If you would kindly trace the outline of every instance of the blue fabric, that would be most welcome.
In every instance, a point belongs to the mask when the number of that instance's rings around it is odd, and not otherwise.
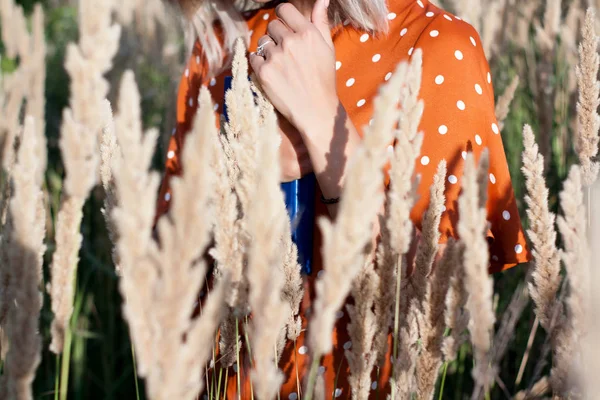
[[[286,206],[291,223],[292,233],[292,240],[297,245],[298,251],[298,260],[302,267],[302,272],[309,275],[312,271],[313,239],[313,231],[315,220],[315,202],[316,180],[314,173],[311,173],[299,179],[294,181],[281,184],[281,188],[284,193]],[[224,82],[224,88],[225,94],[231,87],[232,76],[226,76]],[[223,114],[228,122],[228,116],[226,104],[223,104]]]

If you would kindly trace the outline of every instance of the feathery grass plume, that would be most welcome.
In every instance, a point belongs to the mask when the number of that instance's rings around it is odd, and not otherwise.
[[[309,399],[312,394],[317,367],[321,357],[332,349],[332,332],[335,320],[335,313],[342,305],[351,288],[353,281],[360,273],[370,249],[368,245],[372,236],[372,226],[384,201],[384,194],[381,188],[383,181],[383,168],[387,160],[386,146],[394,139],[393,126],[399,114],[386,115],[388,109],[397,105],[388,100],[393,98],[382,89],[375,101],[374,121],[372,125],[364,127],[365,133],[361,145],[348,163],[343,193],[335,223],[320,218],[318,223],[323,233],[323,245],[322,249],[325,273],[316,283],[316,296],[308,340],[312,358],[312,364],[306,393]],[[413,65],[418,65],[419,72],[421,65],[421,51],[415,51]],[[408,66],[396,68],[396,73],[402,70],[408,72]]]
[[[12,274],[7,296],[10,302],[7,317],[6,332],[9,343],[9,347],[3,367],[3,374],[0,379],[0,393],[4,399],[27,400],[34,398],[30,387],[41,359],[41,341],[38,324],[43,297],[40,291],[42,283],[42,265],[45,248],[43,241],[45,236],[45,211],[41,186],[42,182],[38,173],[40,169],[45,170],[45,165],[38,165],[43,161],[36,158],[37,136],[33,117],[29,116],[25,119],[23,135],[13,176],[14,195],[10,202],[11,238],[10,248],[5,250],[8,254],[8,266]]]
[[[377,364],[382,367],[387,350],[389,329],[394,319],[394,304],[398,305],[397,295],[403,278],[402,274],[406,269],[404,255],[409,251],[413,227],[410,217],[410,212],[417,198],[416,192],[419,182],[419,178],[413,179],[415,161],[419,154],[422,142],[422,135],[418,131],[424,105],[418,98],[421,83],[422,63],[422,52],[418,48],[413,55],[411,65],[400,63],[386,86],[382,87],[382,94],[389,97],[389,104],[402,104],[399,111],[384,111],[375,114],[373,129],[380,129],[388,125],[376,126],[377,118],[382,118],[382,122],[389,123],[384,119],[393,116],[397,119],[399,128],[396,134],[397,143],[394,150],[389,173],[390,185],[386,200],[384,216],[380,218],[381,240],[377,250],[377,261],[380,280],[379,296],[375,306],[378,325],[374,348],[377,353]],[[397,282],[397,285],[390,285],[389,282]]]
[[[9,76],[3,78],[5,97],[2,112],[1,131],[3,148],[2,153],[2,165],[9,174],[14,163],[14,143],[16,135],[20,128],[20,115],[23,102],[28,93],[28,85],[22,84],[31,78],[29,69],[35,66],[25,64],[25,60],[30,59],[31,37],[27,28],[27,21],[22,7],[15,4],[14,0],[1,0],[0,5],[0,18],[2,33],[2,41],[8,58],[23,58],[22,65]]]
[[[555,67],[556,63],[557,35],[560,29],[562,0],[546,0],[543,27],[537,19],[534,19],[534,25],[536,29],[536,42],[539,48],[540,55],[535,69],[531,69],[536,72],[534,76],[536,93],[536,103],[538,107],[538,118],[540,122],[540,131],[539,138],[540,150],[545,160],[545,167],[548,167],[551,157],[551,136],[554,126],[555,106],[554,101],[556,97],[556,86],[553,81],[556,71]]]
[[[575,143],[575,148],[581,164],[584,185],[589,186],[597,179],[600,168],[598,161],[594,160],[598,152],[600,121],[598,110],[600,103],[600,83],[598,79],[598,72],[600,64],[600,57],[598,53],[598,39],[594,27],[596,16],[594,9],[589,7],[582,30],[582,40],[579,45],[579,63],[576,69],[576,73],[579,90],[579,98],[577,104],[577,114],[578,126]]]
[[[152,366],[156,365],[158,355],[153,342],[157,327],[154,318],[156,314],[152,308],[156,299],[154,292],[160,281],[159,271],[153,263],[152,255],[159,250],[152,239],[152,230],[155,211],[154,207],[160,178],[157,172],[149,172],[155,143],[158,136],[157,131],[151,130],[144,134],[141,128],[141,123],[128,120],[134,116],[139,117],[140,98],[132,73],[126,72],[122,79],[118,102],[120,111],[116,116],[115,127],[118,150],[116,157],[113,157],[111,166],[117,200],[111,216],[119,232],[118,241],[115,245],[121,266],[121,277],[119,281],[119,288],[124,299],[123,312],[129,326],[130,335],[136,351],[138,375],[147,376]],[[142,198],[147,200],[140,203]]]
[[[104,205],[101,211],[104,217],[106,224],[109,238],[112,243],[118,243],[118,234],[117,229],[112,218],[112,212],[117,204],[117,197],[112,170],[113,160],[119,156],[119,149],[116,138],[114,121],[110,101],[106,100],[103,104],[105,113],[105,118],[106,124],[103,129],[102,140],[100,144],[100,179],[105,192]],[[117,251],[114,247],[112,250],[112,257],[117,273],[120,269]]]
[[[350,372],[348,379],[354,400],[367,399],[371,390],[371,373],[377,359],[374,346],[374,339],[378,325],[376,315],[373,310],[374,305],[377,298],[377,290],[380,285],[379,276],[375,271],[373,261],[369,258],[352,284],[352,295],[355,305],[346,305],[350,321],[348,328],[351,348],[344,350],[347,359]]]
[[[525,177],[527,192],[525,199],[530,226],[527,232],[532,244],[532,252],[534,260],[534,270],[532,274],[532,281],[529,286],[529,292],[536,305],[536,312],[541,324],[547,332],[552,332],[554,317],[563,315],[562,304],[555,299],[562,279],[560,275],[560,258],[556,244],[556,232],[554,227],[555,215],[549,211],[548,200],[549,192],[544,179],[544,164],[543,157],[539,152],[532,129],[529,125],[525,125],[523,131],[524,146],[522,171]]]
[[[571,169],[560,196],[561,207],[564,215],[557,217],[557,224],[564,242],[564,248],[561,252],[561,257],[566,267],[569,278],[569,292],[566,302],[568,308],[567,321],[561,328],[565,341],[561,341],[555,349],[551,374],[551,383],[554,393],[566,399],[578,390],[573,387],[581,377],[583,371],[576,367],[581,364],[580,356],[582,351],[581,342],[588,334],[588,321],[590,314],[590,304],[591,292],[589,264],[589,247],[587,233],[586,208],[584,203],[583,184],[583,174],[580,166],[574,165]]]
[[[431,187],[430,205],[423,218],[422,235],[417,250],[416,263],[413,282],[417,284],[424,284],[423,297],[412,299],[414,307],[417,307],[420,312],[419,330],[422,343],[422,348],[417,361],[417,391],[419,399],[430,399],[434,395],[438,372],[442,359],[442,353],[441,348],[445,325],[440,322],[445,306],[444,302],[449,286],[448,276],[452,274],[453,268],[449,261],[454,251],[454,241],[450,240],[450,247],[445,250],[449,254],[443,256],[436,268],[432,270],[433,263],[438,252],[438,245],[440,237],[439,226],[445,201],[444,191],[447,168],[445,160],[439,163],[438,168]]]
[[[111,24],[112,0],[99,2],[92,0],[81,0],[79,9],[80,25],[79,45],[68,44],[65,66],[71,80],[70,109],[64,109],[60,143],[66,175],[56,230],[57,246],[53,256],[51,268],[51,283],[48,288],[52,301],[52,307],[55,317],[52,324],[52,337],[51,350],[57,354],[62,352],[65,331],[68,326],[73,307],[74,284],[78,260],[78,253],[82,238],[79,232],[82,216],[82,207],[91,190],[97,182],[99,162],[97,152],[106,118],[103,104],[110,86],[103,76],[112,66],[112,60],[118,48],[120,33],[120,26]]]
[[[469,295],[466,305],[470,318],[468,327],[474,350],[475,365],[472,372],[476,385],[473,398],[479,398],[480,389],[487,391],[493,380],[493,371],[490,371],[489,360],[489,352],[491,344],[491,335],[495,319],[493,304],[493,281],[488,274],[489,255],[487,242],[485,236],[487,226],[486,217],[486,209],[482,203],[480,186],[487,185],[487,179],[483,179],[481,183],[477,181],[478,172],[476,168],[473,153],[468,153],[466,158],[463,176],[462,192],[458,200],[460,216],[458,224],[458,232],[464,249],[463,262],[465,287]],[[487,153],[481,155],[480,169],[487,171],[489,163]]]
[[[242,39],[238,39],[235,48],[232,67],[232,87],[225,95],[229,119],[224,125],[227,140],[236,164],[231,176],[238,199],[241,214],[246,215],[251,202],[251,196],[256,185],[256,173],[259,133],[259,114],[254,101],[253,95],[248,78],[248,62],[246,58],[246,50]],[[248,286],[247,279],[244,273],[244,266],[247,262],[247,252],[240,251],[236,259],[231,259],[227,267],[231,275],[232,289],[229,295],[228,303],[233,309],[236,316],[240,317],[248,313],[247,299]],[[249,249],[249,236],[246,218],[239,218],[237,226],[237,239],[240,249]]]
[[[592,290],[590,294],[590,313],[588,317],[589,330],[582,340],[583,352],[582,350],[583,360],[580,372],[583,374],[583,390],[584,398],[592,398],[596,393],[600,393],[600,382],[597,378],[597,371],[600,370],[600,346],[597,345],[597,338],[600,337],[600,292],[597,290]],[[590,223],[589,244],[600,243],[600,204],[593,201],[589,217]],[[588,266],[590,273],[590,285],[597,288],[600,283],[600,272],[597,268],[593,268],[592,257],[592,253],[589,252]],[[600,181],[596,181],[590,189],[590,197],[596,199],[600,198]]]
[[[499,97],[496,105],[495,112],[496,118],[498,122],[499,128],[502,132],[504,125],[504,123],[510,111],[510,107],[515,95],[515,93],[519,85],[520,78],[516,74],[509,85],[505,90],[503,94]]]
[[[437,263],[432,272],[428,301],[429,307],[428,313],[425,317],[421,335],[422,341],[422,348],[417,360],[416,372],[417,382],[417,395],[419,399],[430,399],[434,395],[438,372],[444,358],[444,349],[445,341],[453,336],[444,337],[447,324],[440,322],[447,311],[446,304],[452,279],[447,278],[463,272],[457,268],[460,263],[460,246],[453,238],[449,238],[442,257]],[[456,333],[452,330],[452,334],[465,332],[467,322],[465,321],[462,329],[458,328]],[[457,314],[461,310],[451,310]]]
[[[446,299],[446,305],[444,317],[446,327],[450,330],[450,334],[443,339],[442,352],[444,356],[444,361],[449,362],[456,359],[459,348],[467,339],[465,332],[469,323],[469,312],[466,306],[468,298],[468,294],[465,285],[465,275],[462,268],[455,268],[454,272],[451,276],[450,281],[450,285]],[[463,264],[464,244],[459,240],[455,246],[455,251],[454,258],[459,266]]]
[[[148,172],[157,134],[154,130],[143,136],[139,116],[139,96],[132,73],[127,73],[123,79],[119,104],[121,112],[117,115],[116,130],[119,144],[123,157],[115,159],[113,170],[118,197],[118,205],[113,214],[120,234],[117,246],[122,266],[120,289],[124,299],[124,311],[135,347],[140,375],[146,378],[147,391],[151,399],[194,399],[203,387],[203,368],[211,355],[213,334],[221,321],[224,301],[228,286],[228,276],[220,280],[203,308],[203,312],[196,320],[190,317],[197,296],[203,284],[207,267],[201,257],[209,242],[213,221],[213,201],[211,189],[215,177],[210,168],[217,144],[217,135],[210,96],[206,88],[202,88],[199,99],[199,109],[195,117],[193,130],[187,138],[182,157],[184,175],[172,179],[173,203],[168,216],[162,216],[157,226],[161,247],[152,240],[153,206],[159,180],[157,174]],[[148,198],[147,206],[140,207],[139,199]]]
[[[248,259],[249,304],[252,314],[250,329],[250,339],[254,362],[254,367],[251,375],[254,393],[258,398],[267,400],[275,398],[283,381],[283,375],[277,365],[277,344],[290,314],[289,306],[282,298],[285,282],[283,267],[284,255],[282,248],[283,235],[291,233],[285,231],[287,216],[280,184],[279,146],[280,140],[275,112],[271,110],[265,117],[265,123],[259,137],[258,162],[255,167],[256,171],[254,175],[256,185],[250,194],[252,199],[245,216],[249,234],[251,238]]]
[[[440,235],[439,226],[445,202],[445,181],[447,170],[446,160],[442,160],[439,164],[430,189],[430,203],[428,208],[423,217],[421,233],[421,237],[418,244],[415,261],[415,269],[412,275],[408,278],[407,291],[407,298],[411,304],[408,306],[413,306],[417,308],[419,317],[419,326],[421,327],[423,322],[420,318],[425,318],[429,311],[430,282],[428,278],[431,272],[433,263],[438,252]]]
[[[304,292],[303,278],[301,272],[302,268],[298,261],[298,252],[296,244],[292,241],[291,222],[287,217],[285,220],[283,239],[283,245],[284,259],[283,264],[284,278],[283,299],[289,304],[290,310],[290,314],[286,326],[288,340],[295,341],[301,332],[302,322],[300,316],[298,315]],[[266,123],[269,123],[271,115],[275,112],[274,108],[260,87],[255,82],[251,82],[251,88],[256,97],[257,104],[259,111],[259,124],[264,129],[269,129]],[[284,201],[277,201],[274,206],[280,208],[279,213],[287,213],[287,209]]]

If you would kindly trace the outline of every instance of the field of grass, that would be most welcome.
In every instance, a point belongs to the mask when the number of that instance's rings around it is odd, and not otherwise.
[[[2,27],[0,109],[3,149],[9,148],[5,140],[26,125],[25,115],[33,115],[40,137],[47,138],[47,166],[40,182],[45,212],[45,233],[41,287],[46,288],[62,235],[81,231],[81,244],[64,251],[76,275],[65,274],[65,286],[73,279],[72,316],[68,310],[61,355],[52,351],[56,310],[52,309],[51,289],[44,289],[39,321],[39,344],[14,357],[26,358],[31,349],[39,349],[39,365],[33,362],[32,399],[100,400],[149,398],[147,382],[139,376],[128,321],[123,315],[122,296],[121,277],[113,262],[114,247],[102,209],[107,207],[105,190],[98,178],[88,186],[89,196],[81,197],[81,221],[61,232],[58,228],[58,214],[68,198],[79,200],[77,182],[67,182],[61,136],[65,130],[63,109],[70,107],[76,120],[86,127],[104,127],[102,98],[118,105],[119,90],[125,70],[132,70],[139,88],[143,129],[157,129],[157,146],[150,165],[161,172],[174,119],[176,88],[187,54],[183,28],[177,12],[157,0],[132,2],[131,15],[108,11],[123,28],[113,50],[105,42],[93,59],[111,62],[83,79],[99,83],[106,78],[106,94],[96,87],[89,93],[74,94],[77,89],[65,67],[69,43],[76,43],[83,35],[79,5],[103,0],[17,0],[0,0],[0,23]],[[520,78],[502,132],[511,175],[525,228],[539,229],[541,212],[527,213],[527,180],[523,173],[524,125],[530,124],[545,160],[543,176],[549,191],[547,202],[550,212],[563,215],[560,196],[572,166],[581,162],[575,144],[582,125],[578,120],[578,88],[576,70],[579,60],[578,49],[587,6],[583,0],[473,0],[447,0],[436,2],[468,20],[480,30],[490,62],[497,100],[509,89],[515,77]],[[527,291],[527,282],[532,280],[533,265],[523,265],[493,276],[493,306],[496,318],[493,343],[506,344],[504,355],[494,359],[493,350],[488,361],[496,366],[498,374],[490,383],[484,397],[491,399],[553,398],[551,385],[556,398],[567,398],[561,390],[581,387],[558,383],[560,371],[551,373],[552,364],[565,359],[556,342],[562,331],[557,328],[551,336]],[[443,393],[438,380],[435,398],[457,400],[469,398],[479,383],[473,376],[474,352],[470,340],[461,345],[455,359],[443,363]],[[6,224],[6,215],[14,211],[18,204],[9,202],[14,152],[3,150],[1,270],[36,264],[31,255],[14,256],[7,248],[17,248],[19,220]],[[10,335],[12,293],[2,280],[0,307],[3,361],[0,398],[28,399],[10,388],[11,355],[6,350]],[[555,293],[564,308],[564,325],[575,330],[581,322],[576,317],[592,318],[594,314],[577,314],[573,305],[579,295],[585,303],[591,299],[566,285]],[[43,32],[44,49],[35,46],[40,43],[32,33],[27,44],[14,43],[21,30],[36,31],[35,11],[44,13]],[[9,79],[18,75],[27,89],[23,95],[26,104],[11,109],[11,97],[17,92]],[[584,248],[571,245],[574,239],[558,233],[555,245],[571,255]],[[85,115],[76,104],[90,100],[98,115]],[[587,264],[567,257],[561,275],[573,268]],[[549,385],[542,380],[543,394],[537,397],[530,391],[543,377],[550,377]],[[28,25],[19,26],[13,7],[22,7]],[[572,282],[589,282],[589,275],[575,273]],[[129,115],[115,113],[117,131]],[[591,190],[584,187],[571,193],[584,193],[589,206]],[[543,261],[557,260],[536,247]],[[24,56],[19,46],[34,55],[33,61]],[[23,338],[32,325],[23,324]],[[99,27],[88,25],[88,34]],[[594,24],[600,28],[600,14]],[[577,341],[586,342],[584,333]]]

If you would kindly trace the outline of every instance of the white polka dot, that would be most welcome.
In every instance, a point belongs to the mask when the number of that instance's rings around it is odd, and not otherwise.
[[[446,19],[449,21],[453,21],[451,17],[449,15],[445,14],[444,17]]]
[[[336,312],[336,318],[339,319],[343,317],[344,316],[344,312],[340,310]]]
[[[189,68],[186,68],[185,71],[185,77],[189,77],[190,73]]]
[[[392,20],[396,18],[397,15],[395,13],[391,12],[387,15],[388,20]]]
[[[372,61],[374,62],[378,62],[381,58],[381,55],[380,54],[376,54],[372,57]]]
[[[289,393],[288,399],[291,400],[297,400],[298,396],[296,393],[291,393],[290,395]]]
[[[436,37],[439,36],[439,31],[437,30],[433,30],[430,32],[430,36],[432,37]]]
[[[463,60],[463,54],[460,50],[456,50],[455,53],[455,58],[459,60]]]
[[[369,34],[366,33],[364,34],[360,37],[360,41],[363,43],[367,41],[369,38]]]
[[[336,398],[341,396],[342,394],[342,389],[338,388],[336,388],[334,394]]]
[[[445,80],[444,76],[442,75],[437,75],[435,79],[435,83],[439,85],[441,85]]]
[[[400,33],[400,36],[404,36],[407,32],[408,31],[407,28],[403,28]]]
[[[457,16],[454,17],[458,20],[462,20],[463,19]]]
[[[456,184],[458,181],[457,177],[455,175],[451,175],[448,177],[448,181],[452,184]]]
[[[466,160],[467,154],[467,152],[466,151],[462,151],[461,156],[464,160]]]
[[[369,120],[369,125],[371,126],[372,125],[374,120],[373,119],[373,118]]]
[[[165,201],[170,201],[171,197],[171,194],[167,192],[164,197]]]
[[[194,102],[193,98],[189,98],[188,103],[188,104],[191,108],[194,104]]]
[[[340,61],[336,61],[336,70],[339,70],[341,68],[342,64]]]
[[[318,374],[321,375],[323,375],[325,373],[326,369],[327,368],[323,366],[319,366],[318,370]]]
[[[171,135],[175,135],[177,131],[177,129],[175,128],[173,128],[171,134]]]
[[[215,86],[217,82],[216,79],[217,78],[212,78],[210,81],[209,85],[211,86]]]
[[[269,13],[266,13],[263,17],[264,20],[268,20],[270,16]]]
[[[464,102],[461,100],[457,101],[457,105],[456,103],[458,109],[462,111],[463,110],[465,110],[466,106]]]
[[[488,72],[487,77],[488,83],[491,83],[491,76],[490,72]]]
[[[491,128],[492,126],[492,130],[495,134],[499,134],[499,128],[497,124],[496,123],[492,123]]]
[[[298,349],[298,353],[302,355],[305,355],[308,351],[308,350],[306,346],[302,346]]]
[[[392,74],[392,72],[388,72],[385,77],[385,79],[384,77],[385,81],[387,81],[391,78]]]
[[[411,54],[412,56],[413,50],[414,52],[414,47],[411,47],[408,52],[409,57]]]
[[[254,32],[255,31],[251,30],[248,32],[249,37],[253,37],[252,36]]]
[[[350,341],[346,341],[348,342],[344,343],[343,347],[345,350],[349,350],[352,346],[352,342]]]
[[[445,125],[440,125],[438,128],[438,132],[443,135],[445,135],[448,131],[448,127]]]
[[[355,82],[355,79],[353,78],[351,78],[346,81],[346,86],[349,87],[353,86]]]
[[[371,389],[374,390],[376,390],[378,386],[378,383],[375,381],[373,381],[371,385]]]
[[[476,46],[476,42],[474,38],[471,36],[470,35],[470,40],[473,46]]]
[[[171,159],[173,158],[175,154],[173,150],[172,150],[168,152],[167,156],[170,160]]]
[[[496,178],[494,174],[492,173],[490,173],[489,176],[490,182],[493,184],[497,183],[496,182]]]
[[[426,13],[426,17],[433,17],[435,15],[434,12],[430,12],[432,11]]]
[[[503,219],[507,221],[510,220],[511,216],[510,212],[506,210],[504,210],[502,214]]]
[[[424,166],[429,164],[430,162],[430,160],[428,156],[423,156],[421,159],[421,164],[424,165]]]
[[[515,247],[515,251],[517,254],[521,254],[523,250],[523,248],[521,244],[517,244]]]
[[[475,136],[475,140],[478,145],[481,145],[482,143],[482,137],[481,139],[480,135],[476,134]]]
[[[216,102],[213,107],[213,110],[216,111],[218,110],[219,106],[218,102],[217,104]]]
[[[357,102],[357,107],[362,107],[366,102],[366,100],[364,99],[362,99]]]
[[[417,4],[422,8],[424,8],[424,5],[422,1],[421,0],[417,0]]]
[[[475,84],[475,89],[476,91],[480,96],[483,92],[482,87],[478,84]]]
[[[445,212],[447,209],[445,205],[442,205],[442,212]]]
[[[494,261],[498,261],[499,260],[498,256],[494,255],[492,257],[493,262]]]
[[[196,56],[196,64],[200,64],[200,56]]]

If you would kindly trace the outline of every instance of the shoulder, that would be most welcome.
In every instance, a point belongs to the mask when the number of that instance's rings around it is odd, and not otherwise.
[[[428,21],[420,31],[413,48],[420,48],[423,53],[423,65],[441,63],[457,73],[472,73],[485,74],[489,73],[489,67],[480,36],[473,26],[450,13],[431,5],[422,13]]]

